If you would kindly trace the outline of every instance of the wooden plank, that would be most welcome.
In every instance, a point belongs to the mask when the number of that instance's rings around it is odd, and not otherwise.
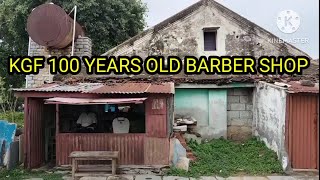
[[[111,161],[113,159],[118,159],[116,158],[102,157],[70,157],[77,160],[78,161],[86,161],[90,160],[95,161]]]
[[[96,158],[94,159],[99,158],[118,158],[119,156],[119,152],[117,151],[75,151],[71,153],[69,157],[74,158]]]
[[[93,172],[95,173],[89,172],[77,172],[79,173],[75,173],[75,177],[106,177],[111,175],[110,173],[100,172]]]
[[[76,160],[74,159],[72,159],[72,179],[75,179],[75,166]]]
[[[78,166],[78,161],[83,160],[111,160],[112,162],[112,167],[111,172],[112,170],[112,175],[116,175],[117,165],[117,161],[119,157],[119,152],[117,151],[75,151],[71,153],[69,157],[72,159],[72,178],[75,179],[75,177],[82,176],[107,176],[111,174],[107,173],[104,172],[109,170],[109,168],[105,168],[103,172],[98,172],[102,170],[101,168],[97,169],[93,166],[90,166],[85,169],[79,169]],[[90,172],[87,171],[92,171]]]
[[[56,116],[55,114],[56,118],[56,137],[58,135],[60,130],[59,129],[59,104],[56,104]]]
[[[112,175],[115,175],[116,173],[116,162],[117,160],[116,159],[112,159]]]
[[[112,172],[112,168],[111,165],[99,165],[101,166],[93,165],[81,165],[79,166],[78,167],[78,172]]]

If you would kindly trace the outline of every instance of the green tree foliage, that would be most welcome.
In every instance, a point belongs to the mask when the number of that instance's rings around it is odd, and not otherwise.
[[[13,55],[14,53],[14,51],[7,48],[8,47],[1,46],[1,42],[0,45],[0,79],[2,79],[4,83],[0,83],[0,88],[4,88],[3,87],[7,89],[11,86],[14,87],[20,87],[24,85],[24,76],[22,75],[8,75],[7,70],[8,56]]]
[[[75,5],[78,7],[77,20],[84,28],[87,36],[91,38],[93,42],[93,55],[100,55],[108,50],[140,32],[145,27],[145,21],[144,17],[146,10],[146,6],[139,0],[73,0],[69,1],[63,0],[52,0],[52,2],[64,8],[68,13]],[[26,26],[27,18],[33,8],[49,1],[45,0],[25,0],[21,1],[17,0],[0,0],[0,52],[1,67],[5,62],[8,53],[11,55],[27,55],[28,45],[28,35],[26,31]]]

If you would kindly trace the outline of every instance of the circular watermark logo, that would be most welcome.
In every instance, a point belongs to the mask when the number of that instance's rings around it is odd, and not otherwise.
[[[295,11],[291,10],[284,10],[279,13],[277,17],[277,25],[280,31],[281,31],[284,33],[288,34],[296,32],[300,26],[301,20],[300,16]]]

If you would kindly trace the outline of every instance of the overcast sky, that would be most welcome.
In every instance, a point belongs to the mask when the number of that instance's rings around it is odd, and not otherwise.
[[[247,0],[216,0],[219,2],[234,11],[283,39],[303,38],[307,38],[308,43],[297,43],[293,45],[304,51],[314,58],[319,58],[319,0]],[[153,26],[198,1],[199,0],[143,0],[147,5],[149,11],[146,18],[148,27]],[[284,10],[292,10],[298,13],[301,19],[301,24],[298,30],[291,34],[285,34],[279,30],[276,24],[278,13]]]

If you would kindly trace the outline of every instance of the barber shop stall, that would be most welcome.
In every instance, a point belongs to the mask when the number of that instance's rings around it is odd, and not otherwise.
[[[25,110],[24,137],[24,153],[25,159],[24,163],[26,168],[37,168],[48,163],[53,163],[57,166],[71,165],[70,153],[76,151],[119,151],[119,165],[169,165],[169,140],[173,119],[173,101],[174,87],[173,83],[156,83],[158,84],[129,82],[130,83],[114,83],[110,85],[99,83],[80,83],[71,85],[61,84],[47,84],[42,87],[23,89],[15,89],[15,96],[24,97]]]

